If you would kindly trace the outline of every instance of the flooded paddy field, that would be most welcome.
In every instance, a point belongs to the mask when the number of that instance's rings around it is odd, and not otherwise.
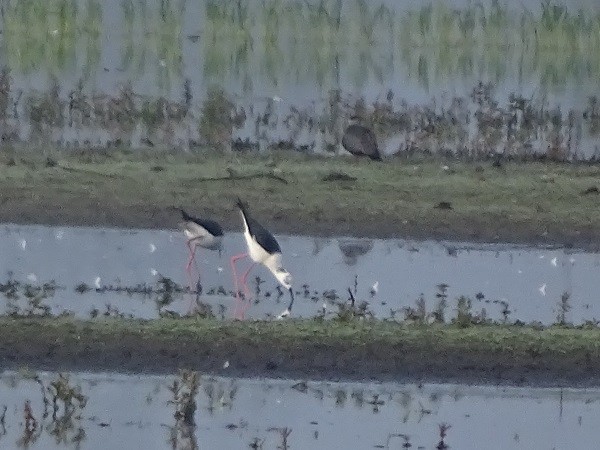
[[[598,314],[594,280],[599,261],[598,254],[584,250],[450,242],[308,237],[278,235],[287,268],[294,275],[296,301],[291,320],[273,320],[285,309],[288,299],[269,273],[258,267],[250,279],[247,308],[243,321],[232,321],[236,301],[228,258],[244,249],[240,233],[227,233],[221,253],[199,250],[191,278],[184,272],[188,254],[182,233],[174,230],[140,230],[4,225],[0,234],[1,270],[6,278],[0,282],[0,356],[6,369],[25,365],[44,370],[103,370],[139,373],[162,373],[186,367],[214,374],[230,373],[240,376],[314,377],[319,379],[388,380],[489,383],[547,386],[596,386],[598,379]],[[150,359],[136,349],[143,348],[155,356]]]
[[[416,448],[422,449],[449,448],[463,449],[584,448],[595,439],[600,397],[598,390],[515,388],[434,384],[362,383],[339,383],[304,380],[283,380],[207,377],[188,372],[165,376],[130,376],[106,373],[31,373],[25,372],[3,372],[0,381],[1,410],[0,445],[9,448],[51,449],[56,448],[90,449],[151,447],[156,449],[243,448],[283,449],[304,448],[324,449],[335,448],[371,449]]]
[[[459,298],[468,301],[471,314],[502,323],[531,322],[547,325],[558,322],[595,323],[600,314],[597,298],[596,274],[600,263],[600,254],[576,249],[531,247],[502,244],[476,244],[453,242],[309,237],[278,235],[285,257],[286,266],[294,276],[297,299],[293,315],[298,318],[337,317],[341,304],[349,304],[349,288],[358,303],[364,303],[365,312],[377,318],[402,320],[423,313],[430,320],[437,311],[446,321],[455,316]],[[199,249],[197,256],[198,267],[191,280],[186,274],[187,249],[183,234],[176,230],[139,230],[3,225],[0,229],[0,269],[2,288],[0,311],[5,314],[61,314],[68,311],[80,319],[109,314],[148,319],[167,314],[185,315],[191,312],[190,305],[202,314],[230,319],[235,302],[229,257],[245,249],[241,233],[227,233],[221,254]],[[288,299],[277,287],[276,280],[264,269],[257,267],[250,278],[252,305],[247,312],[249,318],[264,319],[280,314]],[[202,291],[196,296],[198,272]]]
[[[286,150],[331,154],[339,153],[341,130],[350,115],[357,113],[376,129],[384,154],[440,154],[483,159],[500,155],[520,159],[543,157],[557,160],[596,159],[600,114],[597,95],[600,70],[599,36],[600,12],[595,1],[541,2],[525,6],[519,1],[494,2],[324,1],[160,1],[100,0],[8,1],[1,13],[0,124],[3,142],[15,147],[52,143],[64,149],[141,148],[199,151],[208,147],[244,151]]]
[[[598,285],[600,213],[597,207],[600,118],[600,8],[594,0],[540,2],[441,0],[437,1],[157,0],[6,0],[0,9],[0,222],[0,298],[0,447],[5,448],[343,448],[494,449],[529,448],[582,449],[596,441],[600,376]],[[240,233],[227,232],[222,253],[197,251],[198,270],[188,279],[183,271],[188,253],[170,208],[180,205],[223,222],[227,231],[238,229],[239,218],[232,204],[241,195],[281,241],[286,268],[295,276],[296,302],[292,320],[272,321],[288,301],[269,274],[258,268],[250,279],[251,298],[245,321],[231,321],[234,295],[228,258],[245,248]],[[339,142],[350,117],[356,115],[375,132],[385,160],[380,165],[345,158]]]

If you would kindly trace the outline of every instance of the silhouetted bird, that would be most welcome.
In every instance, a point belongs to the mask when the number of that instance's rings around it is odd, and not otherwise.
[[[373,160],[382,161],[381,156],[379,151],[375,134],[371,129],[357,123],[357,116],[352,116],[350,125],[345,130],[342,140],[342,144],[345,150],[356,156],[366,156]]]

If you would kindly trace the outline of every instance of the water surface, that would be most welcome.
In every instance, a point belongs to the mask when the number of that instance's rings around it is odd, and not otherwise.
[[[188,448],[246,448],[256,439],[264,442],[264,448],[274,448],[282,443],[281,433],[273,428],[292,430],[286,440],[290,448],[330,449],[335,448],[369,449],[374,448],[400,448],[405,439],[394,435],[405,434],[414,448],[434,449],[439,441],[439,424],[450,424],[445,443],[456,449],[491,449],[552,448],[559,449],[588,448],[597,436],[597,422],[600,417],[600,392],[595,390],[474,387],[459,385],[424,385],[312,382],[298,385],[295,380],[239,379],[201,377],[199,391],[196,397],[195,427],[176,427],[171,387],[178,377],[135,376],[81,373],[71,374],[68,381],[71,387],[79,386],[83,395],[88,397],[86,405],[69,420],[61,422],[62,410],[58,412],[58,422],[53,421],[51,413],[43,419],[44,408],[39,383],[14,373],[4,373],[0,379],[0,404],[7,407],[4,427],[0,427],[0,441],[5,448],[25,447],[23,413],[25,401],[30,400],[32,413],[43,429],[27,448],[38,449],[71,448],[94,449],[117,448]],[[57,374],[42,373],[38,376],[45,387],[57,379]]]
[[[120,145],[139,147],[167,146],[188,150],[200,141],[212,145],[248,140],[259,148],[280,142],[313,151],[325,151],[335,140],[348,106],[363,98],[370,111],[378,106],[403,111],[406,104],[419,107],[409,112],[426,128],[426,121],[453,108],[455,97],[468,103],[478,82],[492,83],[500,107],[507,108],[512,94],[532,102],[543,123],[536,133],[517,136],[527,148],[543,152],[558,142],[559,149],[568,142],[568,155],[592,156],[596,153],[598,126],[597,95],[600,76],[600,9],[594,0],[544,2],[443,0],[437,1],[373,1],[237,1],[27,0],[5,2],[1,15],[0,64],[7,70],[0,78],[0,123],[4,140],[34,144],[53,142],[69,148]],[[458,121],[468,129],[446,132],[440,147],[458,150],[452,134],[467,132],[475,143],[475,110],[473,106],[460,113],[472,116],[473,121]],[[381,137],[383,149],[389,153],[408,148],[413,136],[397,136],[398,129]],[[217,93],[223,92],[235,107],[235,120],[231,124],[227,101]],[[424,104],[431,108],[423,118],[418,117]],[[506,132],[506,124],[495,131]]]
[[[463,295],[472,299],[472,313],[480,313],[483,307],[489,319],[504,320],[503,311],[508,304],[507,320],[554,322],[560,310],[558,304],[564,292],[570,295],[566,319],[577,323],[600,318],[597,278],[600,257],[598,253],[570,249],[449,242],[307,237],[278,235],[286,267],[294,276],[294,287],[297,292],[294,313],[295,317],[310,317],[325,311],[329,318],[339,309],[334,303],[349,300],[348,287],[353,291],[358,302],[367,301],[370,309],[378,318],[403,317],[402,308],[412,306],[422,293],[430,312],[440,299],[440,285],[446,284],[447,318],[455,316],[456,299]],[[142,283],[154,287],[162,274],[180,284],[195,287],[195,276],[191,283],[186,274],[187,249],[183,235],[175,230],[139,230],[3,225],[0,229],[0,280],[11,277],[24,283],[39,284],[53,280],[62,288],[44,301],[57,314],[69,309],[80,317],[88,317],[93,308],[102,314],[111,306],[123,314],[149,318],[159,315],[155,296],[96,291],[96,287],[109,286],[133,287]],[[246,250],[241,233],[227,233],[222,254],[199,249],[197,258],[203,292],[199,300],[210,305],[215,315],[231,316],[233,283],[229,257]],[[288,295],[277,296],[277,281],[266,269],[259,267],[252,272],[249,284],[251,291],[255,291],[257,275],[262,281],[258,301],[248,311],[248,317],[263,318],[283,312],[288,300]],[[175,294],[173,302],[162,309],[185,314],[193,297]],[[23,309],[27,305],[22,295],[20,300],[3,300],[0,305],[5,312],[15,303]],[[74,288],[83,282],[92,289],[82,294],[76,293]],[[339,299],[323,298],[325,291],[334,291]],[[240,273],[250,263],[246,261],[240,264]]]

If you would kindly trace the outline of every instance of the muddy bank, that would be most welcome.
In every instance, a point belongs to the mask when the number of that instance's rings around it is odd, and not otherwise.
[[[223,323],[207,320],[170,320],[139,321],[118,319],[82,321],[67,318],[41,319],[17,319],[1,318],[0,323],[0,357],[3,369],[15,369],[25,366],[38,370],[115,371],[137,373],[170,373],[180,368],[230,376],[259,376],[300,378],[424,382],[447,382],[550,386],[600,386],[600,351],[597,346],[600,330],[553,328],[538,330],[526,327],[478,326],[462,329],[455,326],[436,326],[420,327],[381,322],[361,323],[320,323],[316,321]]]
[[[202,156],[91,155],[45,159],[11,157],[0,162],[0,221],[24,224],[80,225],[158,228],[175,227],[179,218],[170,207],[183,206],[196,214],[214,217],[228,230],[240,230],[240,222],[233,203],[238,195],[249,203],[254,214],[276,232],[322,235],[346,235],[376,237],[428,238],[496,242],[555,244],[597,249],[600,236],[600,213],[597,181],[598,167],[544,163],[505,164],[498,167],[490,163],[465,163],[440,160],[389,160],[380,164],[346,158],[292,157],[207,154]]]

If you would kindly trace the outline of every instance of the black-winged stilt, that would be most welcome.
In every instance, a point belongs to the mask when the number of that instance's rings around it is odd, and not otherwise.
[[[248,252],[233,256],[231,262],[234,277],[236,296],[238,296],[238,279],[235,264],[238,260],[248,256],[252,259],[253,263],[243,275],[241,280],[245,290],[246,296],[249,297],[249,291],[246,282],[248,275],[253,267],[258,263],[264,265],[275,277],[282,286],[290,292],[290,303],[284,312],[277,317],[282,318],[290,315],[294,301],[294,296],[292,288],[292,275],[282,266],[282,254],[280,246],[274,236],[253,218],[249,216],[247,209],[243,202],[238,197],[237,205],[240,210],[244,226],[244,236],[247,244]]]
[[[190,253],[186,270],[191,277],[191,266],[195,259],[195,253],[196,247],[201,247],[210,250],[217,250],[221,251],[222,247],[223,230],[217,222],[209,219],[200,219],[190,215],[184,210],[180,208],[183,220],[180,225],[187,239],[187,245]]]
[[[342,138],[342,145],[346,151],[356,156],[366,156],[373,160],[380,161],[382,160],[378,147],[376,137],[372,130],[358,123],[359,118],[356,116],[352,116],[350,120],[350,124],[346,129]]]

